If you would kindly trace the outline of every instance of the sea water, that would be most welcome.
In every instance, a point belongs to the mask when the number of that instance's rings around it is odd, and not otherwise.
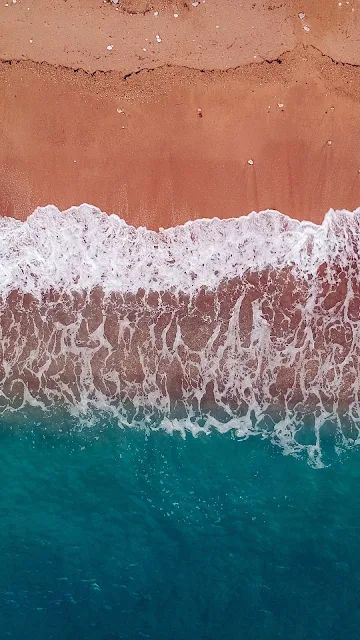
[[[360,502],[358,498],[360,414],[359,397],[360,343],[360,212],[330,211],[321,226],[298,222],[272,210],[233,220],[202,220],[157,233],[128,226],[125,222],[87,205],[61,213],[54,206],[38,210],[24,222],[0,218],[0,468],[1,494],[0,637],[42,639],[109,638],[358,638]]]
[[[20,429],[1,426],[0,441],[1,520],[0,525],[0,635],[4,638],[38,640],[86,638],[90,640],[149,638],[158,640],[196,638],[211,640],[236,638],[347,640],[359,638],[360,558],[359,544],[360,522],[360,452],[355,450],[329,467],[317,471],[301,459],[285,456],[267,440],[251,439],[240,443],[232,434],[180,438],[179,434],[150,433],[135,429],[122,431],[110,423],[90,432],[58,434],[54,424],[44,431],[29,423]]]

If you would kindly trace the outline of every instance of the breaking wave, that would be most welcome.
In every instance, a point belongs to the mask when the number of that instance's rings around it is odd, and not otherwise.
[[[295,221],[276,211],[266,211],[235,219],[196,220],[182,226],[156,232],[129,226],[117,216],[105,214],[87,204],[61,212],[53,206],[38,209],[23,223],[10,218],[0,218],[0,411],[7,417],[18,411],[48,412],[59,406],[86,422],[95,420],[96,412],[113,416],[122,425],[146,424],[172,432],[233,431],[239,438],[258,433],[281,445],[285,453],[306,451],[313,464],[320,465],[324,439],[332,438],[336,450],[343,450],[360,442],[359,369],[360,357],[360,211],[328,211],[322,225]]]

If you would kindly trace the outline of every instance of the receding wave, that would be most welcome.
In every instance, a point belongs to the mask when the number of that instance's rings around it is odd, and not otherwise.
[[[331,437],[338,451],[360,442],[359,370],[360,354],[360,211],[328,211],[322,225],[296,221],[271,210],[232,220],[200,220],[157,233],[143,228],[135,229],[116,216],[105,214],[87,204],[62,212],[51,206],[39,209],[23,223],[9,218],[0,218],[0,325],[1,335],[0,370],[0,409],[6,417],[17,411],[50,411],[59,405],[85,421],[93,421],[97,411],[109,414],[123,425],[147,424],[170,431],[207,433],[213,428],[234,432],[239,438],[258,433],[281,445],[286,453],[306,451],[314,464],[321,464],[322,439]]]

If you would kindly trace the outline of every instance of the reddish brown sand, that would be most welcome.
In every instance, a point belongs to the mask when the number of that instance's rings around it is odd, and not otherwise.
[[[359,1],[306,0],[298,1],[207,0],[193,7],[191,2],[120,0],[119,10],[102,0],[17,0],[16,4],[1,1],[0,15],[0,214],[25,219],[36,206],[52,203],[63,209],[87,201],[110,213],[119,213],[129,222],[154,228],[169,226],[198,217],[228,217],[272,207],[294,217],[320,222],[329,207],[353,209],[360,204],[360,7]]]

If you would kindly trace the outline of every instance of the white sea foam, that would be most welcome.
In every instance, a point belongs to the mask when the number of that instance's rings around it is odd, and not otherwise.
[[[335,258],[344,265],[353,258],[358,259],[360,230],[360,208],[354,212],[329,210],[322,225],[296,221],[276,211],[269,210],[234,219],[202,219],[156,233],[143,227],[134,228],[116,215],[108,215],[91,206],[85,204],[62,212],[53,206],[39,208],[23,223],[10,218],[0,218],[0,295],[4,296],[12,290],[17,289],[37,296],[50,289],[79,291],[100,286],[106,291],[136,292],[140,288],[156,291],[166,290],[192,292],[202,287],[214,288],[225,278],[241,277],[249,269],[258,271],[270,266],[277,268],[292,265],[305,275],[314,274],[323,262],[329,263]]]
[[[87,204],[62,212],[52,206],[38,209],[25,223],[8,218],[0,218],[0,411],[5,414],[29,407],[44,410],[63,404],[73,414],[91,421],[95,411],[109,413],[123,424],[154,424],[170,433],[208,433],[212,429],[234,432],[239,439],[260,433],[280,445],[285,453],[306,450],[313,464],[321,464],[321,432],[334,432],[336,447],[345,448],[360,443],[360,211],[328,211],[322,225],[295,221],[273,210],[227,220],[199,220],[157,233],[143,228],[135,229],[116,216],[110,216]]]

